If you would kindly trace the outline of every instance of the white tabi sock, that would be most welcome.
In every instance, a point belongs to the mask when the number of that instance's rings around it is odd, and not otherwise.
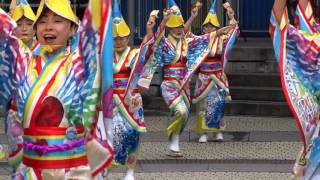
[[[179,135],[177,134],[172,134],[172,135],[169,147],[170,150],[178,152],[180,151],[179,144]]]
[[[125,180],[134,180],[134,169],[130,168],[128,168],[127,171],[126,175],[124,179]]]

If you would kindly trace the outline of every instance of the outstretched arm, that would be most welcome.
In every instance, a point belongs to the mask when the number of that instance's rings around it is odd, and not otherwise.
[[[236,19],[235,18],[235,13],[233,9],[230,4],[230,3],[227,2],[223,4],[223,7],[226,9],[228,17],[229,17],[229,23],[230,25],[234,25],[238,23]]]

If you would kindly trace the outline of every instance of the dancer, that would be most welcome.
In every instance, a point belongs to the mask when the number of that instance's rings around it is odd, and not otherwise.
[[[0,83],[4,86],[0,86],[0,103],[1,115],[5,115],[8,103],[12,94],[16,96],[17,113],[22,122],[14,128],[19,134],[23,134],[23,159],[12,179],[91,179],[100,170],[107,166],[111,156],[107,150],[103,154],[101,146],[97,146],[92,139],[92,133],[96,120],[96,105],[99,101],[100,85],[99,42],[98,37],[101,23],[102,8],[95,9],[96,15],[88,16],[93,7],[107,7],[111,5],[111,1],[107,1],[106,6],[99,1],[90,1],[80,31],[80,39],[79,46],[69,40],[78,40],[72,38],[77,30],[79,23],[78,19],[73,12],[69,0],[41,0],[34,23],[37,38],[41,46],[38,51],[31,52],[29,48],[24,48],[13,34],[14,24],[4,12],[0,10],[1,47],[0,66],[5,69],[0,75]],[[91,158],[93,151],[97,157]]]
[[[193,97],[192,100],[193,103],[198,103],[199,108],[196,132],[200,134],[199,142],[204,143],[208,141],[208,133],[216,133],[216,141],[223,141],[223,136],[222,132],[225,127],[225,123],[223,120],[225,104],[225,100],[231,100],[227,78],[224,72],[227,62],[227,54],[231,49],[238,35],[238,31],[237,22],[234,16],[234,12],[229,3],[225,3],[224,7],[227,11],[230,22],[230,28],[225,28],[223,35],[217,37],[214,41],[214,47],[206,59],[201,63]],[[220,26],[216,13],[217,1],[214,0],[212,4],[209,12],[202,26],[204,33],[209,33],[218,30]]]
[[[144,115],[143,111],[142,98],[136,86],[136,82],[143,66],[151,53],[151,48],[153,41],[153,29],[155,25],[155,20],[156,14],[151,14],[147,23],[147,33],[139,49],[134,49],[128,46],[130,33],[130,29],[123,18],[119,9],[118,0],[114,0],[113,17],[113,27],[114,49],[114,92],[113,96],[114,100],[113,129],[113,147],[115,155],[112,165],[115,166],[125,166],[128,168],[124,180],[134,180],[134,170],[138,157],[140,133],[145,133],[146,131],[144,120]]]
[[[289,24],[289,20],[286,5],[286,1],[280,0],[275,0],[270,21],[270,33],[273,40],[273,44],[276,58],[279,64],[282,86],[286,99],[299,127],[301,134],[304,146],[296,161],[293,171],[293,179],[308,179],[315,180],[320,178],[320,156],[319,149],[320,145],[319,130],[319,106],[320,78],[319,70],[320,38],[320,28],[313,15],[311,3],[309,0],[300,0],[297,7],[295,27]]]
[[[183,130],[188,120],[190,107],[190,94],[188,80],[183,86],[183,80],[185,77],[190,78],[191,73],[197,68],[193,66],[203,60],[209,52],[212,46],[213,39],[215,38],[216,32],[215,32],[201,36],[190,37],[190,28],[193,21],[198,14],[199,6],[194,7],[192,10],[191,16],[185,24],[179,8],[173,0],[168,0],[167,3],[170,9],[164,11],[164,16],[159,28],[160,33],[156,35],[155,39],[154,52],[151,59],[147,63],[138,84],[142,88],[148,89],[154,73],[158,66],[162,66],[164,73],[161,88],[162,95],[171,112],[168,122],[167,131],[170,143],[168,149],[167,156],[181,157],[182,155],[179,144],[179,137]],[[165,28],[168,28],[169,32],[167,39],[165,36]]]

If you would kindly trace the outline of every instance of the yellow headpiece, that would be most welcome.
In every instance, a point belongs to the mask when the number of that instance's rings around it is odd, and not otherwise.
[[[204,26],[205,24],[209,23],[216,27],[220,27],[219,21],[216,13],[216,9],[217,5],[216,0],[214,0],[211,6],[208,14],[204,22],[203,23]]]
[[[171,11],[172,9],[173,11],[168,20],[166,24],[167,27],[172,28],[178,27],[181,26],[185,25],[184,24],[184,20],[181,13],[179,8],[176,4],[174,0],[168,0],[167,2],[169,7],[170,7]]]
[[[130,29],[123,18],[120,11],[119,6],[118,0],[114,0],[113,17],[112,23],[113,21],[113,37],[125,37],[130,35]]]
[[[73,22],[77,25],[79,24],[79,21],[77,17],[74,13],[71,7],[70,1],[68,0],[41,0],[41,1],[38,8],[36,18],[34,22],[35,25],[36,23],[36,22],[39,18],[45,6],[58,15]]]
[[[17,22],[19,20],[24,16],[25,17],[31,20],[31,21],[35,21],[36,17],[32,9],[27,1],[28,0],[21,0],[20,2],[14,9],[11,16],[12,16],[12,19]]]

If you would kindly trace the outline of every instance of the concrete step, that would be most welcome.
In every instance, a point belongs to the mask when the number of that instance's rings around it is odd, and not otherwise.
[[[292,116],[291,112],[286,102],[259,101],[237,100],[233,100],[229,102],[226,105],[225,111],[226,115],[245,115],[266,116],[280,116],[285,117]],[[151,112],[153,113],[158,111],[160,111],[162,115],[165,112],[169,112],[169,110],[167,106],[162,97],[150,97],[150,99],[145,98],[143,102],[146,112]],[[191,107],[191,112],[195,112],[197,106],[193,104]],[[147,115],[153,115],[148,113],[147,113]]]
[[[210,143],[203,144],[195,142],[181,142],[180,146],[183,157],[179,158],[174,158],[166,155],[167,152],[168,142],[140,142],[140,155],[139,162],[142,164],[154,163],[152,164],[174,163],[179,164],[183,163],[187,164],[192,163],[209,163],[246,163],[250,162],[252,163],[256,162],[265,163],[275,163],[279,162],[291,164],[295,159],[302,146],[302,142],[232,142]],[[6,165],[1,164],[1,168]]]
[[[279,141],[265,142],[226,142],[212,143],[184,142],[180,142],[180,150],[184,156],[180,158],[176,158],[166,155],[168,149],[169,142],[140,142],[140,155],[139,159],[141,163],[150,163],[152,160],[154,163],[171,162],[175,163],[192,162],[192,161],[199,162],[212,162],[216,163],[221,161],[232,162],[241,162],[243,163],[249,161],[294,161],[298,152],[301,150],[303,143],[298,141],[284,142]],[[7,162],[4,158],[0,163],[0,167],[5,166]],[[2,145],[7,149],[9,145]],[[219,153],[212,153],[217,152]]]
[[[135,174],[136,179],[143,180],[236,180],[256,180],[260,179],[267,180],[277,180],[290,179],[291,174],[289,173],[266,172],[229,172],[231,171],[225,172],[193,172],[177,171],[179,172],[175,172],[145,173],[139,173],[139,172]],[[111,174],[107,177],[113,180],[122,180],[126,174],[122,173],[115,173],[111,172]]]
[[[229,73],[278,73],[279,71],[278,63],[274,60],[269,60],[267,61],[253,61],[249,62],[241,61],[229,61],[227,65],[226,66],[226,72]]]
[[[225,113],[228,115],[246,115],[267,116],[273,116],[290,117],[292,116],[291,109],[290,111],[289,107],[286,102],[281,102],[261,101],[255,101],[237,100],[233,100],[226,104]]]
[[[237,47],[233,48],[230,54],[230,56],[228,60],[231,62],[245,62],[260,61],[264,61],[275,60],[274,49],[271,47]]]
[[[230,54],[229,60],[232,61],[256,61],[275,60],[274,51],[273,47],[272,46],[272,42],[269,40],[262,42],[259,44],[256,42],[242,42],[235,44],[235,45],[231,51]]]
[[[231,86],[236,86],[263,87],[281,87],[281,82],[279,73],[229,73],[227,75],[230,87]]]
[[[270,142],[274,141],[283,142],[296,142],[301,140],[301,137],[299,132],[298,131],[294,132],[277,132],[273,131],[261,132],[245,132],[241,131],[237,132],[228,131],[223,133],[224,138],[222,142]],[[164,128],[163,131],[157,132],[149,132],[141,136],[141,141],[144,142],[166,142],[168,141],[168,137],[166,132]],[[198,142],[200,135],[195,132],[191,131],[184,131],[180,136],[180,141],[183,142]],[[215,139],[215,134],[210,133],[208,139],[209,143],[213,142],[213,143],[217,142]]]
[[[281,87],[266,87],[238,86],[231,86],[230,89],[231,96],[233,100],[239,100],[258,101],[265,101],[280,102],[284,102],[286,101]]]
[[[298,128],[295,121],[293,117],[272,117],[264,116],[266,117],[260,116],[242,116],[236,115],[238,116],[224,116],[224,120],[226,124],[225,132],[252,132],[250,133],[257,132],[297,132]],[[145,115],[145,122],[147,129],[148,133],[161,132],[165,130],[167,125],[168,114],[163,115]],[[191,114],[188,122],[184,130],[185,131],[193,131],[196,125],[197,116],[195,114]]]

